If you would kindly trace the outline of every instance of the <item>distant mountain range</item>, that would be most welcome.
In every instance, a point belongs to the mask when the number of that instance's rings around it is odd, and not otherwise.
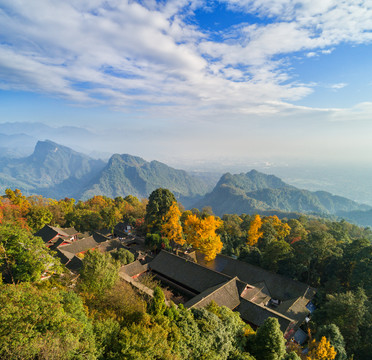
[[[221,216],[226,213],[249,214],[257,213],[267,215],[277,214],[279,216],[295,217],[300,213],[308,213],[340,216],[366,226],[372,226],[372,208],[340,196],[336,196],[324,191],[313,192],[299,189],[284,182],[274,175],[267,175],[254,170],[244,174],[224,174],[213,189],[213,184],[201,175],[197,176],[182,170],[175,169],[157,161],[148,162],[141,158],[126,154],[114,154],[107,162],[95,159],[49,140],[38,141],[33,152],[30,156],[20,158],[0,157],[0,190],[3,194],[6,188],[19,188],[26,194],[38,194],[56,199],[70,197],[84,200],[99,194],[112,197],[132,195],[142,198],[148,197],[151,192],[159,187],[168,188],[186,208],[211,206],[215,214]]]
[[[5,123],[0,123],[0,158],[9,157],[16,158],[30,155],[38,141],[48,139],[87,153],[86,148],[87,143],[92,144],[101,138],[96,134],[86,129],[72,126],[65,126],[53,127],[42,123],[16,122],[7,122]]]
[[[72,197],[79,199],[86,199],[95,195],[104,195],[110,197],[134,195],[140,198],[146,198],[154,190],[159,187],[165,187],[174,193],[177,198],[187,206],[199,199],[211,188],[206,183],[182,170],[177,170],[157,161],[148,162],[136,156],[114,154],[107,163],[101,160],[95,160],[86,155],[77,152],[65,146],[47,140],[37,142],[34,152],[30,156],[16,159],[10,158],[0,158],[0,189],[3,193],[6,187],[17,188],[29,194],[40,194],[44,196],[55,198]]]
[[[220,216],[227,213],[235,213],[239,214],[244,213],[250,214],[259,213],[263,214],[272,212],[274,210],[284,212],[311,213],[330,215],[346,214],[351,211],[365,211],[372,208],[367,205],[362,205],[343,197],[333,195],[327,192],[322,191],[312,192],[306,190],[302,190],[287,184],[277,177],[273,175],[267,175],[253,170],[245,174],[239,174],[233,175],[229,173],[223,175],[212,192],[208,194],[194,206],[201,208],[207,206],[211,206],[215,214]]]
[[[157,161],[148,162],[141,158],[125,154],[124,155],[114,154],[109,160],[103,170],[84,187],[81,197],[86,199],[98,194],[113,197],[131,194],[141,198],[148,197],[151,192],[160,187],[169,189],[185,206],[189,206],[198,199],[200,199],[209,189],[207,185],[201,180],[192,176],[185,171],[175,169]]]

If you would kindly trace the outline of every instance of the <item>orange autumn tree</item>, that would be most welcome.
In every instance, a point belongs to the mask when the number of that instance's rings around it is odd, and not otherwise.
[[[186,218],[184,227],[184,231],[186,235],[187,243],[191,245],[202,252],[205,256],[205,260],[208,261],[213,260],[217,254],[221,252],[223,245],[219,235],[216,234],[216,230],[223,225],[222,220],[211,215],[204,218],[199,218],[193,214]]]
[[[29,202],[26,197],[27,196],[22,195],[22,193],[18,188],[14,191],[9,188],[8,187],[5,191],[6,196],[13,205],[18,206],[21,212],[22,217],[23,216],[27,215],[28,212],[31,206]]]
[[[176,202],[173,202],[165,216],[163,218],[164,223],[161,227],[161,231],[163,236],[176,243],[180,245],[185,245],[185,240],[183,236],[182,226],[180,221],[181,213]]]
[[[262,222],[260,215],[257,214],[251,222],[250,225],[248,232],[247,243],[249,246],[253,246],[257,243],[259,238],[262,237],[263,233],[261,230]]]
[[[22,216],[22,211],[19,205],[15,205],[7,198],[0,198],[0,222],[15,222],[19,224],[22,228],[27,228],[26,218]]]
[[[332,360],[336,358],[337,352],[327,339],[323,336],[319,342],[314,339],[315,340],[312,340],[309,346],[309,352],[307,355],[306,360]]]
[[[96,195],[86,201],[85,202],[85,207],[90,210],[97,212],[99,212],[110,205],[109,202],[112,202],[112,199],[106,198],[104,196],[100,195]]]

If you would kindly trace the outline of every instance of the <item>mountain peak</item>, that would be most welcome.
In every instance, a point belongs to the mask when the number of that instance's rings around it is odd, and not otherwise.
[[[54,153],[58,151],[59,150],[61,146],[60,145],[49,140],[44,140],[46,141],[38,141],[36,145],[33,153],[31,157],[37,160],[45,159],[48,154]]]

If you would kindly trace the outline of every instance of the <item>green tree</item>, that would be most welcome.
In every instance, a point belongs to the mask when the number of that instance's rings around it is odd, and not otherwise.
[[[41,206],[31,206],[31,207],[27,215],[27,222],[33,231],[34,232],[36,232],[51,222],[53,218],[53,214],[51,212],[47,207]]]
[[[89,231],[93,231],[101,229],[104,227],[102,218],[100,214],[92,210],[77,208],[72,212],[68,213],[65,217],[66,221],[66,226],[73,227],[77,229],[78,231],[82,232]]]
[[[81,300],[73,293],[61,293],[57,290],[47,290],[25,283],[16,285],[1,285],[0,290],[0,359],[94,359],[95,347],[91,324],[86,314]]]
[[[362,340],[361,335],[361,330],[365,323],[367,313],[367,297],[362,289],[358,289],[355,293],[350,291],[333,295],[327,295],[327,300],[321,308],[314,313],[314,321],[320,325],[324,325],[335,324],[339,329],[346,343],[346,350],[353,352],[357,350],[360,345]]]
[[[80,273],[80,288],[85,291],[98,295],[102,295],[104,291],[113,287],[118,278],[119,262],[113,260],[109,253],[102,253],[96,250],[89,250],[85,255],[83,261],[83,267]]]
[[[261,262],[263,267],[272,271],[277,272],[279,267],[278,262],[288,259],[292,256],[293,251],[290,245],[286,241],[282,240],[273,241],[268,244],[267,245],[262,253],[262,257]]]
[[[18,227],[14,224],[4,224],[0,226],[0,265],[2,274],[5,280],[13,282],[36,281],[40,280],[42,274],[47,271],[51,273],[61,273],[61,268],[59,259],[53,257],[52,252],[47,248],[39,237],[34,237],[28,230]]]
[[[110,317],[107,317],[103,319],[96,319],[94,322],[94,329],[95,339],[97,351],[96,355],[98,360],[115,360],[120,359],[120,347],[118,339],[120,332],[120,325],[118,321]]]
[[[222,217],[223,222],[223,227],[221,231],[221,232],[225,232],[229,235],[233,237],[239,238],[243,236],[243,231],[242,233],[241,225],[243,221],[238,215],[234,214],[227,214]]]
[[[151,303],[149,309],[149,313],[155,315],[163,315],[165,310],[166,310],[165,297],[163,292],[161,288],[157,286],[154,290],[154,295],[151,301]]]
[[[288,224],[290,228],[291,228],[290,233],[287,237],[288,241],[291,243],[293,243],[301,240],[305,240],[307,236],[307,232],[305,228],[301,222],[296,219],[290,219],[287,224]]]
[[[129,250],[122,248],[121,248],[110,252],[110,253],[113,258],[121,263],[121,265],[125,265],[133,262],[134,260],[134,256]]]
[[[176,358],[172,353],[171,347],[169,345],[168,337],[170,337],[169,331],[166,327],[156,324],[145,325],[143,324],[137,324],[133,323],[133,324],[122,329],[119,335],[120,353],[118,359],[137,360],[139,359],[144,360],[149,360],[158,359],[171,360]]]
[[[153,233],[155,234],[147,234],[145,240],[145,242],[146,246],[155,251],[156,250],[166,249],[170,248],[168,239],[167,238],[163,238],[157,233]]]
[[[291,352],[286,354],[284,358],[282,359],[287,360],[301,360],[301,358],[293,351]]]
[[[278,319],[274,318],[267,318],[264,322],[262,326],[259,327],[256,333],[255,337],[253,341],[253,347],[252,351],[257,360],[281,360],[284,356],[286,352],[285,344],[285,340],[282,332],[279,325]]]
[[[168,189],[158,188],[151,193],[149,197],[149,201],[146,207],[145,221],[148,227],[149,232],[160,232],[161,228],[164,223],[164,219],[170,208],[173,203],[176,202],[176,199],[172,193]]]
[[[108,229],[112,232],[113,234],[115,225],[121,220],[122,216],[119,210],[113,206],[109,206],[100,210],[100,215],[102,219],[102,226]]]
[[[342,257],[342,250],[337,243],[333,236],[326,232],[316,229],[309,233],[306,240],[302,240],[294,243],[293,245],[294,253],[294,257],[293,257],[296,268],[297,266],[298,277],[301,278],[300,272],[307,274],[306,278],[304,280],[314,286],[319,286],[321,280],[322,274],[325,274],[325,271],[331,260]]]

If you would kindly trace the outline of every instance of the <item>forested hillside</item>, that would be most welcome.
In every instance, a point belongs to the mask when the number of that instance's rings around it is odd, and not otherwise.
[[[272,175],[267,175],[253,170],[245,174],[240,174],[232,175],[228,173],[222,176],[220,180],[212,192],[206,195],[202,200],[194,205],[198,208],[202,208],[206,206],[211,206],[213,210],[217,215],[221,216],[226,213],[237,214],[245,213],[250,214],[258,213],[263,214],[275,210],[285,212],[312,213],[328,215],[337,215],[344,211],[353,211],[357,210],[361,211],[370,210],[369,206],[360,204],[345,198],[333,195],[324,191],[312,192],[296,188],[285,183],[280,179]]]
[[[174,193],[177,198],[187,206],[203,195],[208,191],[208,187],[204,182],[197,178],[191,176],[183,170],[177,170],[157,161],[148,162],[139,157],[132,156],[127,154],[121,155],[115,153],[110,159],[107,165],[98,176],[91,181],[82,192],[81,198],[86,199],[95,195],[104,195],[110,197],[133,195],[142,198],[148,197],[152,191],[159,187],[165,187]]]
[[[368,360],[372,351],[369,338],[372,331],[371,312],[372,280],[370,276],[372,260],[372,231],[344,222],[338,222],[303,216],[289,220],[279,220],[276,216],[242,215],[224,215],[220,220],[207,210],[180,211],[172,193],[165,189],[158,189],[151,194],[149,201],[140,201],[133,196],[111,199],[100,195],[79,203],[72,199],[55,200],[39,197],[25,197],[21,192],[8,189],[0,201],[0,263],[2,275],[0,298],[0,357],[8,359],[157,359],[301,359],[306,360],[345,359]],[[181,305],[166,306],[163,291],[157,287],[152,300],[138,292],[127,283],[118,279],[118,268],[130,259],[115,252],[88,251],[82,257],[83,265],[79,276],[67,270],[51,250],[39,238],[32,235],[46,224],[62,227],[73,227],[82,232],[106,228],[111,229],[120,221],[131,224],[138,234],[146,235],[146,244],[152,252],[165,248],[169,250],[192,247],[202,252],[209,264],[220,252],[301,281],[318,289],[314,302],[316,309],[307,328],[311,337],[303,346],[290,342],[286,346],[278,322],[270,318],[256,331],[242,321],[237,314],[226,308],[211,304],[204,309],[186,309]],[[150,278],[146,283],[154,288],[162,284]]]

